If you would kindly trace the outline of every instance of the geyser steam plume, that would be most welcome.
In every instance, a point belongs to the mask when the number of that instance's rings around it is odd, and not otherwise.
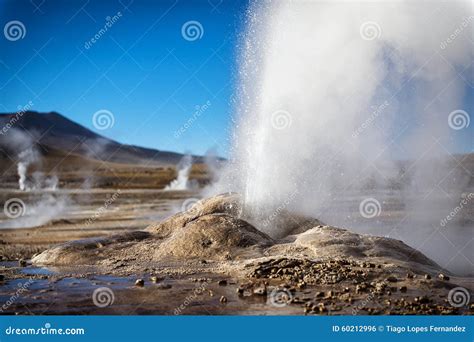
[[[173,180],[170,184],[165,187],[164,190],[184,190],[189,189],[191,185],[190,183],[189,176],[191,171],[192,165],[192,155],[185,155],[180,161],[177,166],[178,174],[177,178]]]
[[[334,222],[349,218],[343,214],[330,217],[327,207],[334,203],[342,205],[352,193],[366,191],[371,197],[383,190],[399,190],[398,200],[404,201],[412,190],[426,195],[435,189],[430,198],[440,193],[439,182],[450,170],[428,165],[448,151],[456,150],[456,132],[448,124],[448,115],[455,110],[462,109],[465,89],[461,74],[472,81],[472,73],[466,72],[474,57],[468,37],[472,29],[472,10],[470,2],[390,1],[367,2],[293,1],[258,2],[249,10],[247,31],[242,44],[239,117],[232,156],[233,161],[222,180],[218,191],[231,190],[244,194],[248,214],[256,220],[264,219],[283,203],[286,209],[312,215],[334,224],[346,224],[351,227],[350,222]],[[448,213],[455,205],[468,180],[453,174],[448,177],[450,193],[457,193],[440,206]],[[400,160],[414,160],[407,172],[402,171],[399,165]],[[467,24],[455,38],[447,40],[462,23]],[[374,225],[376,221],[366,221],[365,225]],[[410,202],[412,209],[420,203]],[[379,199],[383,211],[385,203]]]

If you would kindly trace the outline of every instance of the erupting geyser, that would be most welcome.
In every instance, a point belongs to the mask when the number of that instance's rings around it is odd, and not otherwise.
[[[348,224],[346,216],[330,217],[326,209],[333,204],[342,205],[353,192],[374,194],[384,191],[399,191],[399,200],[403,202],[413,194],[422,194],[423,205],[439,193],[439,180],[448,174],[449,169],[434,168],[428,163],[458,148],[453,137],[457,132],[448,125],[448,114],[463,106],[465,85],[457,73],[463,72],[472,62],[473,52],[468,38],[470,26],[443,46],[456,28],[456,23],[472,25],[472,9],[469,1],[440,3],[401,1],[379,2],[277,1],[256,3],[248,12],[248,28],[244,38],[240,74],[240,103],[237,109],[239,120],[232,156],[232,163],[222,178],[218,191],[229,190],[242,193],[245,199],[247,214],[262,222],[280,208],[310,215],[335,224]],[[457,202],[468,181],[458,175],[449,175],[455,179],[448,188],[452,196],[442,199],[441,208],[448,212]],[[398,163],[403,160],[415,160],[408,173],[402,174]],[[440,221],[426,213],[425,223]],[[415,200],[409,203],[414,209],[421,204]],[[383,199],[379,199],[383,210]]]

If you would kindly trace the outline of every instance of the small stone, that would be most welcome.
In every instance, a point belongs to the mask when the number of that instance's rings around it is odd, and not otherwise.
[[[0,274],[0,281],[4,281],[5,277],[4,275]]]
[[[207,264],[207,261],[205,260],[200,260],[200,263],[203,264]]]
[[[162,281],[162,279],[156,276],[151,276],[150,279],[153,283],[158,283],[161,279]]]
[[[413,279],[414,278],[414,274],[410,273],[408,273],[407,276],[408,279]]]
[[[253,290],[253,293],[257,295],[265,296],[267,294],[267,290],[265,285],[261,285],[259,286]]]
[[[224,278],[222,281],[221,279],[218,283],[219,286],[227,286],[227,282]]]
[[[450,277],[446,275],[442,274],[439,274],[438,277],[442,280],[449,281]]]
[[[135,281],[135,285],[141,287],[145,286],[144,285],[144,280],[142,279],[138,279]]]
[[[156,287],[159,289],[169,289],[173,286],[170,284],[160,284]]]
[[[421,304],[428,304],[430,301],[428,297],[426,296],[420,296],[422,297],[417,297],[415,298],[415,302],[417,302]]]
[[[399,291],[404,293],[407,292],[407,287],[405,286],[401,286],[399,290],[401,290]]]
[[[27,261],[23,259],[20,259],[19,262],[18,261],[20,267],[26,267],[27,265]]]
[[[392,276],[391,276],[387,278],[387,281],[390,282],[397,282],[398,280],[396,277]]]
[[[224,304],[227,303],[227,298],[225,296],[221,296],[220,299],[220,303]]]
[[[431,277],[429,274],[425,274],[424,277],[424,278],[428,280],[432,278]]]
[[[324,292],[318,291],[317,293],[316,291],[315,297],[324,297],[325,293],[324,295]]]

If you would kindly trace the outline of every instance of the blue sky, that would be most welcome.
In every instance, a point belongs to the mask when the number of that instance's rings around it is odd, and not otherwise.
[[[32,101],[32,110],[43,112],[56,111],[98,133],[121,142],[164,150],[202,154],[211,149],[223,156],[227,155],[232,129],[231,120],[237,75],[237,56],[248,0],[60,0],[0,0],[0,28],[15,19],[25,25],[25,38],[12,41],[0,35],[0,112],[12,112]],[[474,151],[474,121],[468,129],[452,132],[461,152]],[[103,131],[93,125],[93,114],[101,110],[112,112],[115,124]],[[182,27],[190,21],[198,22],[202,31],[199,40],[183,36]],[[471,96],[466,96],[463,107],[472,113],[473,103],[472,88],[466,87]],[[199,115],[199,120],[194,120],[197,106],[209,105]],[[109,18],[115,17],[112,24],[102,33]],[[190,119],[193,123],[182,132],[183,127]],[[99,38],[94,42],[90,41],[97,34]],[[177,138],[176,131],[182,131]]]
[[[0,0],[0,16],[2,29],[7,21],[18,20],[24,24],[26,32],[24,39],[12,41],[0,38],[0,112],[12,112],[32,101],[32,110],[43,112],[56,111],[96,132],[121,142],[160,149],[202,154],[212,147],[224,156],[229,146],[232,105],[236,74],[236,53],[247,4],[245,1],[221,0],[188,1],[114,0],[97,1],[77,0],[64,1],[52,0]],[[92,123],[93,114],[102,109],[110,111],[114,117],[114,125],[106,130],[97,130]],[[202,26],[202,36],[195,40],[187,40],[182,34],[182,26],[189,21],[196,21]],[[182,135],[177,138],[173,134],[194,115],[197,106],[201,106],[211,103]],[[103,34],[98,32],[106,26],[107,17],[112,18],[112,23]],[[97,33],[100,37],[86,49],[86,45]]]

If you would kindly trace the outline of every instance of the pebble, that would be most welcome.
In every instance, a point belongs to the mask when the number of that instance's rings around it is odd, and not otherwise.
[[[259,295],[265,296],[267,294],[267,290],[265,285],[261,285],[257,287],[253,290],[253,292],[254,294]]]
[[[424,278],[428,280],[432,278],[431,277],[429,274],[425,274]]]
[[[150,279],[153,283],[158,283],[161,279],[162,281],[162,279],[156,276],[151,276]]]
[[[227,281],[225,280],[220,280],[218,283],[219,286],[227,286]]]
[[[407,287],[405,286],[401,286],[399,290],[401,291],[399,292],[407,292]]]
[[[23,259],[20,259],[19,262],[18,261],[20,267],[26,267],[27,265],[27,261]]]
[[[135,285],[141,287],[145,286],[144,285],[144,280],[142,279],[138,279],[135,281]]]
[[[392,276],[391,276],[387,278],[387,281],[390,282],[397,282],[398,280],[396,277]]]
[[[438,277],[442,280],[449,281],[450,277],[443,274],[439,274]]]
[[[223,303],[227,303],[227,298],[225,296],[221,296],[220,299],[220,303],[225,304]]]

